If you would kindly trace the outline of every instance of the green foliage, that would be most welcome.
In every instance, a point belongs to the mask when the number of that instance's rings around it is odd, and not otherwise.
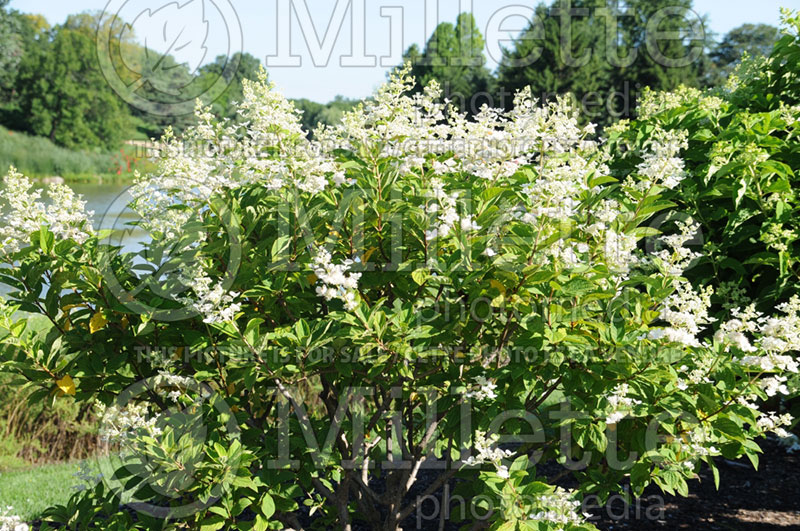
[[[412,64],[412,73],[417,81],[416,90],[420,91],[434,81],[441,84],[447,98],[451,98],[460,110],[477,113],[482,105],[488,101],[491,75],[485,64],[486,60],[484,54],[485,42],[473,15],[469,13],[460,13],[455,24],[442,23],[437,27],[421,53],[415,44],[405,53],[404,60]]]
[[[701,237],[706,255],[688,274],[696,286],[722,281],[727,287],[718,300],[720,310],[750,298],[762,312],[800,292],[800,199],[797,192],[800,187],[800,106],[800,77],[797,70],[800,47],[795,26],[792,34],[783,35],[768,58],[752,58],[734,72],[726,90],[703,91],[682,89],[673,94],[648,94],[639,121],[613,128],[612,145],[636,147],[646,142],[654,128],[688,132],[689,143],[685,155],[687,177],[681,186],[665,196],[680,206],[680,210],[701,225]],[[616,169],[626,172],[639,161],[633,156]]]
[[[730,31],[712,50],[710,57],[717,69],[718,78],[711,82],[712,87],[723,85],[725,80],[742,60],[746,56],[758,58],[763,57],[768,57],[771,53],[776,42],[781,37],[778,28],[765,24],[745,24]]]
[[[4,102],[7,92],[13,84],[16,76],[16,70],[19,63],[22,52],[22,43],[19,34],[19,21],[7,10],[8,0],[0,0],[0,103]]]
[[[14,224],[2,281],[13,290],[0,313],[1,368],[28,382],[33,402],[63,391],[82,404],[101,403],[106,435],[122,448],[103,483],[46,512],[48,526],[156,529],[179,525],[207,530],[297,528],[301,504],[322,527],[351,529],[359,523],[394,531],[419,508],[415,486],[433,493],[451,481],[455,494],[493,509],[489,529],[589,530],[572,498],[594,492],[604,499],[627,483],[636,495],[649,485],[686,496],[700,466],[715,467],[712,456],[759,458],[756,440],[768,429],[751,397],[766,398],[761,377],[798,368],[786,352],[800,345],[800,299],[768,328],[753,322],[753,351],[722,337],[701,342],[707,302],[682,281],[683,245],[645,259],[637,248],[661,233],[646,225],[654,214],[674,208],[667,183],[643,175],[660,171],[674,146],[669,135],[633,151],[652,159],[644,169],[632,165],[629,150],[599,146],[564,102],[539,109],[528,93],[519,94],[514,114],[484,113],[476,123],[449,113],[434,87],[410,96],[415,81],[400,73],[370,101],[358,107],[319,145],[309,142],[292,106],[261,79],[247,84],[239,110],[248,127],[219,123],[204,109],[188,139],[220,149],[184,153],[170,136],[157,173],[139,184],[136,207],[151,235],[138,253],[121,249],[90,229],[81,211],[56,205],[57,218]],[[9,176],[14,221],[35,208],[19,175]],[[539,463],[564,464],[579,492],[570,493],[549,483]],[[41,330],[15,315],[19,310],[44,315],[52,325]],[[434,461],[432,484],[422,484],[420,468]],[[141,284],[135,271],[160,272]],[[784,347],[767,347],[761,336],[782,341]],[[121,503],[139,510],[136,523]]]
[[[129,110],[113,91],[101,73],[97,62],[94,32],[78,18],[71,18],[65,24],[54,29],[51,38],[37,40],[35,46],[26,50],[20,63],[16,86],[20,113],[26,117],[27,128],[34,134],[46,137],[62,146],[72,148],[89,148],[99,146],[114,149],[130,136]]]
[[[58,176],[71,181],[93,181],[99,178],[113,179],[118,178],[131,178],[135,169],[146,171],[152,167],[149,162],[124,151],[111,152],[102,150],[94,151],[79,151],[67,149],[56,145],[47,138],[38,137],[12,131],[0,126],[0,172],[7,172],[12,165],[34,178],[47,178]]]

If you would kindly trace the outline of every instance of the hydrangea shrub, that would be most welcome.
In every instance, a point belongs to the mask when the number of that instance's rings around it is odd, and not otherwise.
[[[34,399],[64,396],[96,406],[112,462],[100,483],[47,512],[45,526],[115,529],[193,529],[414,528],[425,500],[463,500],[468,510],[443,512],[436,518],[501,530],[594,529],[580,507],[586,494],[604,499],[628,486],[637,494],[650,484],[685,495],[701,466],[715,469],[714,456],[758,458],[757,437],[784,430],[792,418],[759,411],[758,403],[799,367],[791,354],[800,347],[800,298],[783,304],[768,318],[741,308],[730,321],[715,323],[709,312],[714,285],[695,290],[682,274],[699,256],[685,246],[698,228],[689,222],[664,235],[646,224],[656,214],[676,206],[664,198],[685,178],[686,133],[660,128],[637,148],[638,162],[623,175],[614,172],[630,154],[598,140],[592,126],[582,127],[566,101],[540,106],[523,90],[510,113],[487,108],[470,121],[443,101],[437,84],[410,96],[414,81],[402,69],[371,99],[346,116],[341,126],[317,130],[313,142],[300,127],[299,115],[265,78],[246,85],[238,122],[218,121],[205,109],[198,110],[198,123],[181,140],[167,134],[157,174],[141,178],[130,192],[146,238],[139,252],[115,244],[108,231],[95,231],[80,199],[55,189],[51,207],[44,207],[21,175],[10,173],[2,197],[8,209],[1,280],[13,289],[2,309],[2,367],[38,389]],[[33,329],[29,315],[43,316],[51,326]]]
[[[718,318],[728,318],[733,307],[755,303],[758,311],[767,311],[797,294],[800,283],[800,202],[797,194],[800,163],[800,77],[796,61],[800,54],[800,19],[792,12],[784,11],[784,33],[769,58],[745,59],[723,88],[704,91],[684,87],[672,93],[647,93],[636,121],[617,124],[608,133],[617,150],[630,149],[631,157],[619,157],[617,171],[626,172],[638,163],[637,150],[659,131],[681,134],[685,175],[681,186],[664,196],[679,205],[678,211],[700,225],[702,236],[695,244],[704,246],[704,257],[686,274],[697,286],[715,282],[721,284],[713,311]]]

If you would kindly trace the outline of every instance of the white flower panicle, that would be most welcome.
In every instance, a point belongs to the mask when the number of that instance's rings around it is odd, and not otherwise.
[[[334,264],[330,253],[324,249],[319,249],[313,259],[314,272],[318,280],[316,291],[317,295],[328,301],[336,299],[343,301],[346,310],[351,311],[355,310],[359,305],[358,284],[362,274],[349,272],[355,262],[349,259],[340,264]]]
[[[800,371],[800,364],[791,353],[800,351],[800,297],[794,296],[790,301],[777,307],[784,315],[767,318],[755,310],[754,304],[742,310],[737,308],[732,311],[732,319],[722,324],[715,336],[715,340],[724,345],[727,350],[734,348],[745,354],[740,360],[741,364],[767,372],[779,371],[796,373]],[[783,393],[781,382],[764,383],[765,389]]]
[[[178,138],[168,129],[162,139],[158,159],[158,173],[139,178],[131,191],[137,212],[141,215],[145,229],[171,239],[179,237],[182,226],[216,194],[248,184],[260,184],[268,189],[278,191],[289,187],[316,195],[327,189],[332,181],[345,182],[344,174],[334,163],[332,158],[319,143],[310,141],[300,122],[300,112],[268,82],[263,69],[257,81],[244,80],[244,100],[238,104],[239,123],[216,119],[209,108],[198,105],[196,112],[198,123]],[[175,208],[179,204],[190,208]]]
[[[507,479],[511,476],[508,467],[502,464],[502,460],[513,456],[514,452],[509,450],[505,450],[495,447],[499,439],[499,435],[493,434],[487,437],[486,433],[482,431],[476,431],[474,439],[474,448],[477,454],[464,461],[464,465],[469,467],[478,466],[489,463],[494,466],[499,477]]]
[[[635,235],[618,233],[613,230],[606,231],[605,252],[605,256],[606,262],[611,270],[624,276],[629,273],[631,266],[635,265],[639,261],[636,253],[638,243],[638,239]]]
[[[492,400],[497,397],[497,384],[488,379],[484,376],[479,376],[474,379],[474,383],[469,390],[465,393],[465,397],[479,401]]]
[[[642,179],[637,182],[637,188],[644,191],[655,185],[662,186],[669,189],[675,189],[685,177],[685,165],[680,155],[681,150],[688,148],[688,131],[667,131],[657,127],[651,134],[645,145],[648,149],[642,156],[643,160],[638,166],[639,173]]]
[[[784,428],[792,425],[794,419],[791,414],[785,414],[779,415],[775,413],[769,413],[767,414],[762,414],[757,420],[756,427],[763,432],[770,432],[782,438],[786,438],[791,437],[791,434]]]
[[[662,271],[666,274],[673,277],[680,277],[696,259],[700,258],[702,255],[691,250],[685,245],[693,239],[700,229],[699,224],[681,221],[677,223],[679,232],[674,234],[669,234],[661,237],[660,241],[665,244],[666,248],[655,253],[654,257]]]
[[[702,90],[681,85],[673,91],[656,91],[646,88],[637,108],[638,119],[646,120],[664,112],[689,105],[699,105],[703,109],[709,111],[717,111],[723,108],[725,101],[717,96],[710,96],[706,94]]]
[[[552,494],[538,497],[535,503],[538,507],[539,511],[529,514],[528,519],[532,521],[546,522],[558,525],[557,529],[562,530],[569,526],[579,526],[584,524],[589,515],[587,514],[581,514],[580,510],[582,506],[581,502],[575,499],[577,494],[576,492],[567,490],[557,486]]]
[[[789,395],[790,391],[787,385],[788,378],[785,376],[775,376],[762,379],[759,383],[759,385],[769,397],[773,397],[779,394],[784,395]]]
[[[612,393],[607,399],[611,411],[606,415],[605,423],[613,426],[632,413],[634,407],[642,404],[642,402],[628,396],[630,389],[628,383],[621,383],[615,387]]]
[[[438,178],[433,178],[430,183],[431,191],[434,201],[427,205],[426,211],[435,218],[432,229],[426,231],[426,240],[431,241],[437,238],[445,238],[452,233],[457,225],[464,233],[480,230],[481,227],[474,221],[471,215],[460,215],[457,208],[459,195],[458,192],[448,193],[445,191],[443,182]]]
[[[675,292],[666,299],[661,310],[660,318],[669,323],[669,327],[652,329],[649,335],[650,339],[657,340],[664,339],[669,342],[681,344],[692,347],[699,347],[700,343],[697,337],[702,331],[705,325],[713,323],[715,320],[709,316],[708,311],[711,305],[712,288],[708,287],[696,293],[691,284],[684,280],[674,280]]]
[[[228,291],[221,283],[210,278],[199,263],[188,265],[184,264],[180,272],[179,281],[185,286],[190,289],[193,295],[188,295],[177,298],[179,302],[193,309],[202,316],[205,323],[209,324],[234,321],[237,313],[241,310],[241,304],[236,301],[238,294]]]
[[[51,184],[47,189],[48,203],[41,201],[41,190],[34,190],[31,182],[12,167],[3,181],[5,185],[0,193],[0,203],[5,203],[9,209],[4,214],[4,223],[0,228],[0,255],[7,255],[15,253],[30,243],[30,235],[45,224],[58,240],[72,240],[78,243],[84,243],[93,233],[91,219],[93,212],[84,210],[86,203],[68,187],[60,184]]]
[[[308,140],[307,133],[302,128],[300,120],[302,114],[267,79],[266,71],[262,69],[257,82],[246,81],[244,85],[244,100],[239,106],[240,118],[246,123],[245,134],[239,136],[239,141],[250,147],[248,155],[244,160],[245,174],[248,182],[263,182],[268,188],[277,189],[288,185],[311,194],[317,194],[327,189],[333,179],[342,185],[345,181],[342,173],[319,143]]]
[[[721,451],[712,444],[712,431],[710,427],[706,425],[701,425],[688,433],[688,441],[683,439],[679,439],[679,443],[681,447],[681,453],[687,467],[693,467],[697,460],[704,457],[720,455]]]
[[[163,432],[157,424],[159,419],[158,415],[150,415],[147,403],[129,404],[121,408],[115,405],[109,406],[97,403],[97,414],[102,420],[100,434],[101,438],[111,444],[130,444],[143,434],[152,437],[157,437]]]

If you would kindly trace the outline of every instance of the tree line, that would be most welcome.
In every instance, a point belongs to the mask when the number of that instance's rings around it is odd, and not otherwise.
[[[484,39],[472,13],[461,13],[455,24],[441,23],[423,49],[413,44],[404,57],[413,63],[419,90],[431,80],[439,80],[446,94],[463,110],[473,114],[484,104],[507,109],[512,106],[514,93],[530,85],[534,96],[544,101],[566,93],[575,98],[584,115],[601,124],[632,115],[640,93],[647,87],[656,90],[672,90],[681,85],[693,87],[721,86],[745,54],[766,57],[779,37],[778,28],[762,24],[744,24],[719,39],[708,31],[707,21],[697,17],[692,10],[692,0],[628,0],[622,5],[616,0],[553,0],[550,4],[540,3],[529,25],[504,52],[495,71],[489,70],[484,52]]]
[[[541,101],[568,93],[577,99],[591,120],[604,125],[634,112],[637,94],[646,87],[666,91],[681,85],[705,87],[722,84],[745,52],[754,55],[767,54],[778,36],[776,27],[745,24],[716,41],[710,34],[698,39],[700,21],[689,15],[693,0],[627,0],[622,8],[616,0],[557,0],[539,6],[525,31],[504,51],[499,65],[493,72],[487,65],[484,38],[472,14],[460,14],[455,23],[441,23],[424,46],[412,45],[405,53],[405,60],[412,62],[419,90],[433,79],[442,84],[445,94],[462,110],[474,114],[484,105],[511,108],[514,93],[528,85]],[[27,15],[8,8],[8,0],[0,0],[0,126],[51,139],[57,145],[75,149],[116,148],[126,139],[158,137],[167,125],[180,131],[193,121],[192,115],[162,117],[126,104],[107,82],[97,61],[96,38],[101,24],[123,24],[117,20],[105,21],[97,14],[84,13],[71,16],[62,24],[51,27],[41,15]],[[111,31],[115,35],[127,35],[113,43],[117,55],[137,64],[135,70],[149,72],[147,82],[138,90],[170,92],[169,88],[195,83],[202,87],[223,76],[228,87],[212,104],[217,115],[233,118],[233,102],[242,100],[242,80],[255,78],[262,65],[258,58],[246,53],[219,57],[194,72],[171,56],[158,57],[158,68],[151,68],[152,57],[131,32]],[[305,100],[295,100],[308,130],[320,123],[334,124],[355,102],[340,97],[326,104]],[[658,32],[673,32],[681,38],[654,43],[647,25],[667,7],[670,13],[657,26]],[[117,65],[132,77],[131,65]],[[688,64],[679,61],[687,56],[695,58]],[[565,25],[566,12],[572,13]]]

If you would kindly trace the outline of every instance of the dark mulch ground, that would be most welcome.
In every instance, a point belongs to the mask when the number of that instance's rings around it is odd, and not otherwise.
[[[704,469],[700,480],[690,483],[690,498],[664,496],[656,489],[648,490],[641,499],[626,506],[619,498],[603,509],[591,511],[600,518],[592,522],[601,530],[625,530],[638,531],[690,529],[694,531],[777,531],[800,530],[800,454],[790,455],[776,441],[759,441],[764,450],[757,473],[747,459],[734,463],[719,459],[720,489],[716,490],[711,472]]]

